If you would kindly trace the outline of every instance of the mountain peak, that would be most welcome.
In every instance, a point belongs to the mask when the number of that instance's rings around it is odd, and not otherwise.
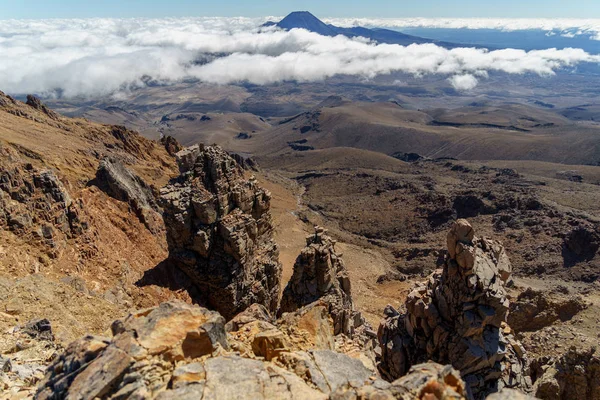
[[[268,27],[274,25],[284,30],[299,29],[304,29],[318,34],[324,36],[332,36],[342,35],[350,38],[359,37],[363,37],[379,43],[398,44],[406,46],[411,44],[434,43],[440,46],[448,48],[463,47],[471,47],[451,43],[422,38],[387,29],[370,29],[362,27],[340,27],[325,23],[308,11],[293,11],[278,23],[272,22],[268,22],[262,25]]]
[[[288,30],[296,28],[301,28],[326,36],[333,36],[337,35],[337,31],[332,27],[324,23],[311,13],[307,11],[295,11],[286,16],[286,17],[277,24],[278,27]]]

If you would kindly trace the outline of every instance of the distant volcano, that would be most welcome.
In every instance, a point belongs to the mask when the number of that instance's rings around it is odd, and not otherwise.
[[[357,37],[364,37],[375,41],[379,43],[396,44],[403,45],[432,43],[445,48],[468,47],[473,47],[473,46],[439,41],[405,34],[394,30],[376,28],[372,29],[361,27],[344,28],[324,23],[308,11],[297,11],[291,13],[283,19],[277,23],[273,22],[268,22],[263,26],[271,26],[275,25],[282,29],[288,30],[296,28],[304,29],[325,36],[332,36],[343,35],[350,38]]]

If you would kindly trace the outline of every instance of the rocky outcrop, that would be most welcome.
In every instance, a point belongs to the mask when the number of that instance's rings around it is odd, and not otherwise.
[[[172,136],[170,135],[166,135],[168,136],[162,136],[160,139],[160,143],[164,146],[166,150],[169,155],[174,156],[180,151],[183,150],[183,146]]]
[[[52,170],[39,170],[29,163],[25,163],[14,150],[8,147],[0,147],[0,227],[11,231],[29,240],[39,242],[46,246],[49,250],[48,254],[54,257],[67,240],[78,236],[88,229],[88,224],[82,220],[83,203],[72,200],[64,185]]]
[[[534,386],[534,392],[536,396],[541,399],[586,399],[595,400],[600,399],[600,357],[597,353],[597,349],[595,348],[585,350],[581,349],[571,348],[563,356],[548,361],[534,368],[538,376]]]
[[[64,353],[54,361],[48,370],[36,397],[40,399],[73,398],[88,399],[99,398],[150,398],[166,388],[175,373],[176,364],[184,360],[195,360],[228,347],[224,326],[225,320],[217,313],[179,302],[169,302],[153,309],[144,310],[133,313],[124,319],[115,321],[112,326],[113,339],[88,336],[71,343]]]
[[[113,338],[86,336],[72,343],[49,367],[36,395],[36,399],[95,399],[276,399],[464,399],[466,395],[465,384],[455,369],[431,363],[415,366],[403,378],[391,383],[381,380],[359,360],[331,350],[297,350],[293,348],[281,352],[269,362],[264,356],[237,352],[234,345],[240,337],[225,333],[224,319],[217,313],[179,302],[167,302],[155,308],[134,312],[124,319],[115,321],[112,326]],[[254,306],[232,320],[236,323],[229,325],[241,329],[268,316],[263,306]]]
[[[32,95],[27,95],[27,99],[26,104],[33,108],[42,112],[52,119],[57,120],[60,118],[60,115],[53,111],[44,104],[42,103],[40,99]]]
[[[555,294],[551,294],[544,291],[528,288],[518,296],[516,300],[511,303],[508,319],[509,325],[518,333],[529,331],[536,331],[552,324],[557,321],[565,322],[570,320],[577,314],[588,307],[588,305],[581,296],[572,296],[568,297]]]
[[[259,171],[259,168],[257,163],[255,159],[251,157],[246,156],[236,153],[229,153],[244,170],[253,171]]]
[[[340,254],[335,251],[335,240],[326,235],[326,231],[320,227],[315,227],[315,234],[306,238],[307,245],[295,261],[293,274],[283,293],[279,310],[279,314],[294,311],[318,300],[327,305],[335,327],[334,331],[336,335],[341,333],[352,336],[356,328],[364,324],[364,319],[360,313],[355,310],[351,294],[351,286],[349,277]]]
[[[429,359],[442,363],[448,363],[460,371],[474,397],[479,398],[503,388],[529,389],[530,381],[527,375],[528,362],[522,346],[515,339],[510,328],[506,323],[509,304],[503,284],[510,278],[511,266],[504,248],[496,241],[475,237],[473,229],[466,220],[457,220],[447,237],[448,256],[443,269],[435,272],[426,283],[417,285],[409,295],[406,302],[407,314],[401,315],[389,306],[386,310],[387,317],[380,326],[379,335],[382,351],[381,372],[389,378],[394,379],[405,374],[412,365]]]
[[[280,292],[281,266],[278,259],[279,251],[273,239],[273,230],[270,209],[270,193],[259,186],[254,178],[246,179],[240,166],[218,146],[194,146],[176,154],[182,176],[160,191],[170,253],[169,260],[188,275],[201,294],[199,301],[230,319],[254,303],[262,304],[273,314],[276,310]]]
[[[94,182],[98,187],[110,196],[121,201],[127,202],[131,207],[142,223],[153,233],[159,233],[161,229],[161,218],[159,213],[160,209],[157,204],[153,191],[141,178],[131,171],[120,161],[116,158],[112,157],[105,157],[100,162]]]
[[[571,252],[575,256],[587,259],[592,258],[596,255],[600,247],[600,234],[595,228],[583,226],[579,226],[568,232],[564,239],[564,243],[567,250]]]

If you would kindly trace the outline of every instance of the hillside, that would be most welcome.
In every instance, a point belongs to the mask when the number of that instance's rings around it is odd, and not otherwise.
[[[84,280],[90,289],[120,304],[137,305],[152,304],[164,294],[162,289],[138,289],[132,284],[141,277],[144,271],[159,264],[167,255],[166,241],[160,232],[165,232],[161,217],[154,218],[150,209],[140,214],[134,205],[113,197],[99,187],[96,174],[101,160],[108,156],[118,160],[153,190],[163,186],[176,172],[174,160],[162,146],[122,127],[96,124],[83,119],[70,119],[54,113],[34,98],[27,105],[0,93],[0,171],[2,178],[0,203],[3,207],[0,221],[2,249],[0,253],[0,275],[13,279],[27,276],[34,273],[53,279],[71,277]]]
[[[600,131],[597,126],[580,124],[548,111],[522,105],[507,105],[491,107],[474,106],[457,109],[422,111],[405,109],[394,103],[353,103],[330,107],[323,107],[283,120],[269,131],[247,142],[249,151],[265,156],[269,154],[337,147],[351,147],[375,151],[390,155],[397,153],[417,153],[425,157],[436,158],[448,157],[467,160],[532,160],[562,163],[596,165],[600,159]]]

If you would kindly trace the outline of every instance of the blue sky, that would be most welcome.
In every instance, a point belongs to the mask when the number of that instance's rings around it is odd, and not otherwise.
[[[542,17],[583,18],[600,18],[600,0],[409,0],[303,0],[214,0],[210,1],[200,0],[66,0],[0,0],[0,19],[23,18],[118,17],[212,16],[246,16],[253,17],[269,15],[284,15],[293,10],[309,10],[318,16],[327,17],[487,17],[504,18],[519,17],[538,18]]]

